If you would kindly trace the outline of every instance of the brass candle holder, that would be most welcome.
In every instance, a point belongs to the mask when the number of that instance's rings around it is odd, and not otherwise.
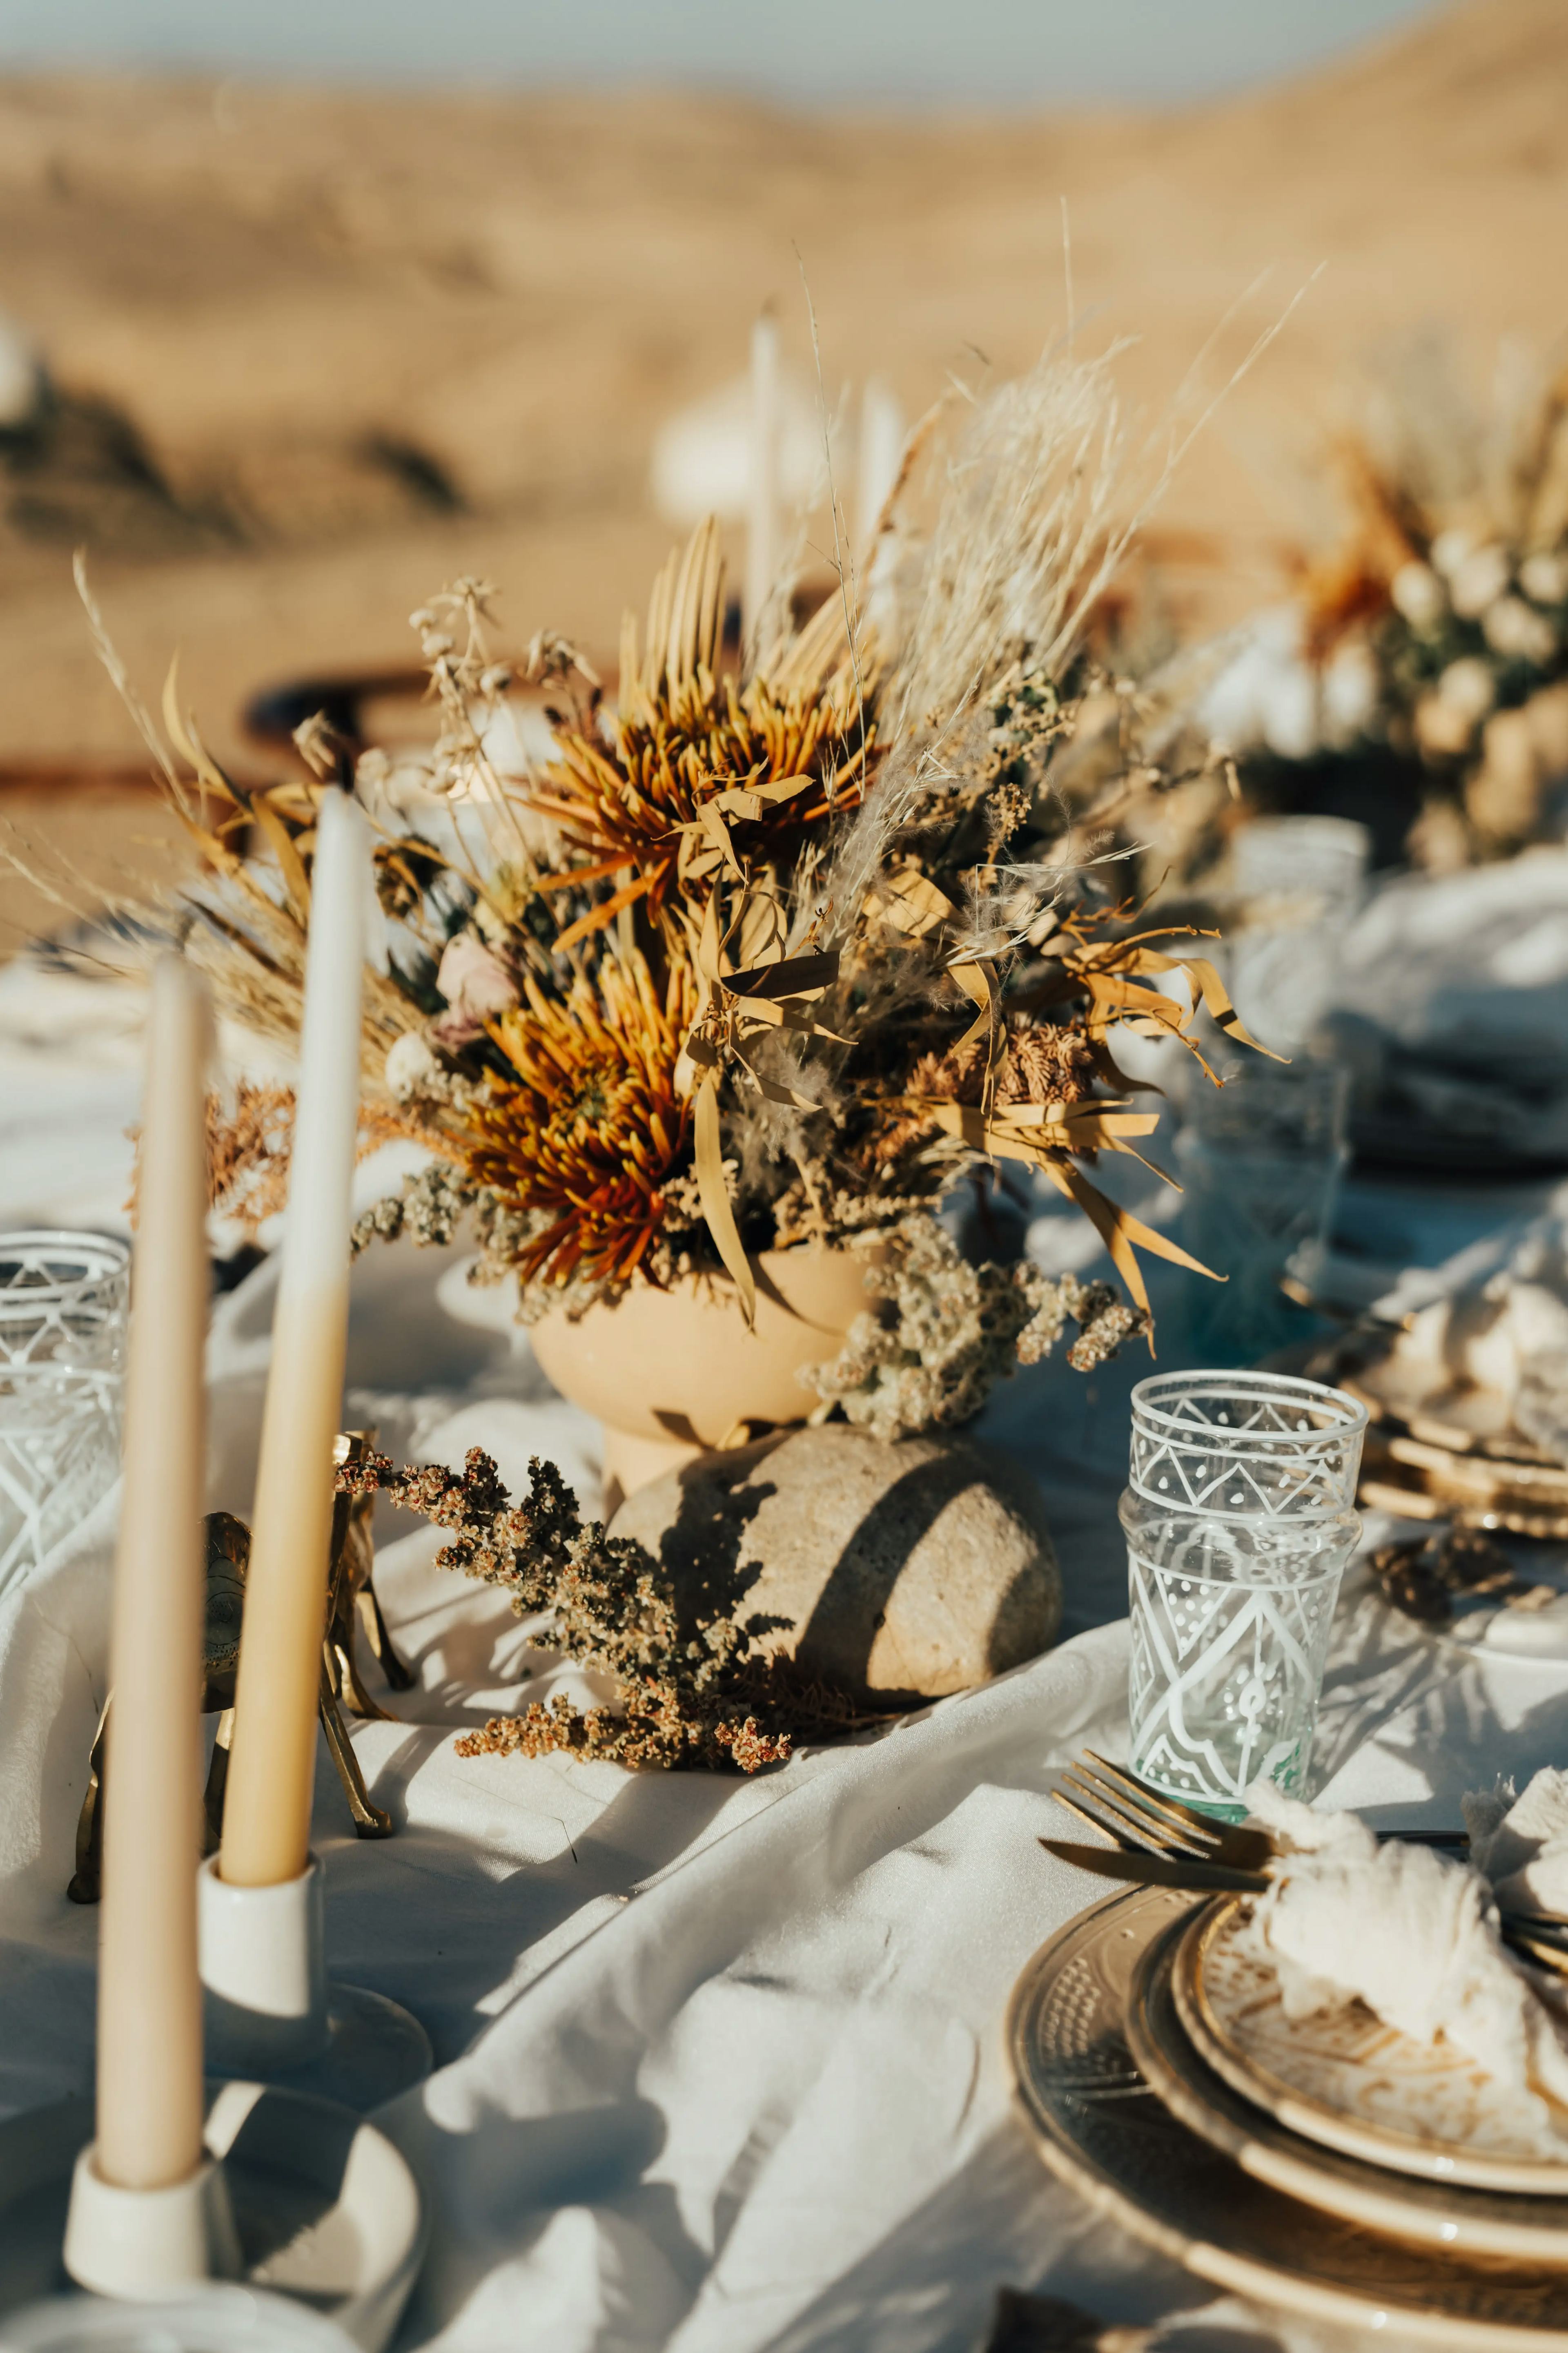
[[[392,1817],[372,1802],[343,1719],[343,1706],[363,1719],[393,1720],[365,1689],[358,1666],[357,1641],[362,1635],[393,1690],[409,1690],[416,1680],[395,1650],[374,1587],[373,1494],[353,1497],[341,1493],[335,1498],[327,1578],[319,1716],[359,1838],[378,1839],[393,1835]],[[206,1514],[203,1713],[219,1715],[204,1799],[204,1856],[216,1852],[220,1840],[250,1541],[248,1526],[229,1513]],[[105,1701],[89,1757],[89,1779],[77,1826],[74,1872],[66,1894],[75,1904],[92,1905],[100,1899],[104,1778],[112,1694]],[[374,1447],[374,1430],[340,1432],[332,1452],[336,1470],[362,1458]]]

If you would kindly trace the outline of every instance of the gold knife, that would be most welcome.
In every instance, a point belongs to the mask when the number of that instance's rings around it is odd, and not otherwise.
[[[1077,1867],[1117,1881],[1208,1892],[1265,1893],[1275,1883],[1269,1876],[1186,1857],[1173,1857],[1041,1838],[1039,1843],[1055,1856]]]

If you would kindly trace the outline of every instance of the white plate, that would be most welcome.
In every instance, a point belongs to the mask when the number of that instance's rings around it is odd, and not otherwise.
[[[1466,2188],[1393,2171],[1302,2138],[1231,2088],[1200,2056],[1181,2025],[1172,1986],[1180,1944],[1192,1931],[1180,1922],[1148,1948],[1132,1985],[1127,2021],[1129,2046],[1142,2073],[1174,2116],[1258,2179],[1347,2222],[1448,2253],[1510,2259],[1531,2265],[1568,2267],[1568,2198]]]
[[[1366,2162],[1433,2181],[1510,2192],[1568,2198],[1568,2141],[1554,2132],[1541,2103],[1519,2100],[1460,2050],[1441,2041],[1423,2045],[1385,2024],[1357,2000],[1304,2020],[1287,2020],[1274,1970],[1237,1947],[1247,1898],[1226,1897],[1191,1924],[1176,1959],[1172,1988],[1178,2019],[1196,2052],[1228,2086],[1295,2134]]]

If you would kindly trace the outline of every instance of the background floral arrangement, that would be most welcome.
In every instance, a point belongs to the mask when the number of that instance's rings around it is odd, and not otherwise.
[[[1375,385],[1336,452],[1347,513],[1341,543],[1329,557],[1302,565],[1297,638],[1282,654],[1277,690],[1294,707],[1299,683],[1310,708],[1286,729],[1300,740],[1268,749],[1236,739],[1246,797],[1267,809],[1321,805],[1372,823],[1384,859],[1405,855],[1436,871],[1511,853],[1532,840],[1561,838],[1568,790],[1568,377],[1545,375],[1523,352],[1506,353],[1488,404],[1470,402],[1444,348],[1425,339],[1407,349]],[[1228,733],[1227,717],[1212,709],[1216,732]]]
[[[1182,773],[1161,757],[1175,733],[1131,683],[1105,675],[1089,649],[1092,618],[1149,502],[1131,480],[1109,364],[1048,357],[1028,378],[939,406],[917,431],[862,570],[841,556],[837,593],[801,625],[783,581],[734,670],[722,659],[723,570],[714,525],[700,527],[656,579],[644,627],[626,621],[614,701],[577,650],[544,634],[515,669],[495,658],[487,587],[461,581],[416,617],[442,727],[422,782],[446,818],[439,841],[408,829],[384,754],[348,758],[320,721],[296,739],[316,779],[247,796],[209,758],[172,674],[163,702],[169,746],[142,722],[207,868],[175,915],[226,1011],[285,1039],[297,1030],[317,797],[352,783],[374,817],[384,950],[367,976],[363,1059],[366,1145],[402,1134],[428,1148],[428,1166],[368,1213],[359,1234],[448,1240],[466,1214],[480,1241],[479,1280],[516,1274],[523,1318],[616,1299],[629,1283],[726,1279],[750,1317],[757,1252],[802,1243],[875,1249],[880,1304],[816,1380],[822,1399],[889,1434],[973,1413],[1005,1361],[1044,1353],[1076,1318],[1075,1362],[1093,1364],[1148,1321],[1139,1251],[1195,1262],[1109,1199],[1091,1173],[1100,1154],[1136,1152],[1155,1124],[1113,1060],[1116,1029],[1193,1040],[1198,1006],[1248,1044],[1211,963],[1173,954],[1097,891],[1131,781],[1146,796]],[[1092,1219],[1127,1289],[1048,1283],[1035,1271],[966,1268],[931,1217],[952,1185],[1002,1159],[1037,1171]],[[214,1142],[224,1205],[253,1221],[279,1198],[289,1141],[287,1096],[252,1089],[216,1107]],[[500,698],[520,682],[546,695],[551,749],[526,776],[502,777],[484,748]],[[1086,772],[1084,714],[1112,710],[1111,758],[1101,715]]]

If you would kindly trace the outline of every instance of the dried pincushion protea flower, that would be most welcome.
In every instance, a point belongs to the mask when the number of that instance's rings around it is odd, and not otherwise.
[[[548,1000],[531,977],[524,984],[528,1003],[493,1021],[489,1031],[505,1064],[473,1103],[469,1175],[509,1209],[544,1216],[548,1222],[520,1250],[517,1263],[521,1282],[546,1274],[562,1282],[578,1270],[616,1282],[626,1281],[645,1258],[665,1219],[664,1186],[679,1166],[690,1135],[691,1105],[676,1087],[677,1066],[692,1010],[690,968],[674,963],[661,999],[641,955],[605,960],[595,983],[580,976],[564,1003]]]
[[[460,1474],[442,1466],[409,1466],[394,1474],[389,1458],[374,1454],[339,1472],[338,1491],[354,1495],[378,1492],[450,1533],[437,1564],[503,1587],[520,1617],[550,1613],[549,1649],[615,1681],[616,1706],[580,1712],[563,1694],[518,1716],[496,1718],[456,1744],[460,1755],[566,1752],[636,1767],[731,1766],[748,1773],[787,1758],[799,1735],[841,1732],[862,1721],[842,1695],[794,1682],[787,1662],[748,1656],[754,1628],[719,1612],[682,1623],[667,1571],[636,1541],[610,1538],[600,1523],[583,1524],[574,1500],[552,1464],[531,1461],[529,1496],[514,1504],[490,1457],[473,1448]]]
[[[803,828],[856,802],[875,736],[864,660],[856,670],[835,599],[803,634],[742,683],[717,675],[725,575],[711,520],[669,561],[655,582],[647,618],[646,649],[639,659],[636,624],[629,615],[622,633],[619,711],[606,716],[608,742],[597,723],[557,730],[558,757],[526,793],[530,806],[552,821],[581,862],[542,881],[547,892],[630,875],[612,894],[561,934],[558,946],[603,929],[622,908],[645,901],[647,917],[657,923],[678,885],[700,888],[742,856],[765,861]]]

